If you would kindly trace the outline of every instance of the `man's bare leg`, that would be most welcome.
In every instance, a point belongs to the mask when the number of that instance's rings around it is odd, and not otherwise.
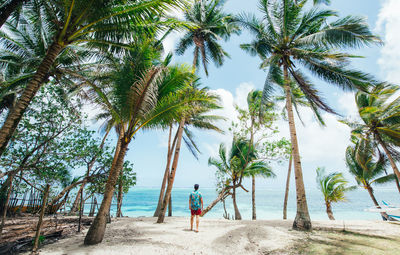
[[[194,215],[191,215],[191,217],[190,222],[191,226],[190,230],[193,230],[193,227]]]
[[[196,232],[198,232],[199,224],[199,215],[196,215]]]

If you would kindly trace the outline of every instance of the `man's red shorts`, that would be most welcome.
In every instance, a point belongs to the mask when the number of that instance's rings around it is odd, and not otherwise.
[[[196,209],[198,210],[191,210],[191,215],[201,215],[201,209]]]

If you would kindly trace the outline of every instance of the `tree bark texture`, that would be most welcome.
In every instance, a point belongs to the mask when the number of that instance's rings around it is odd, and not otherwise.
[[[397,180],[400,180],[400,173],[392,156],[386,145],[378,135],[378,140],[380,144],[384,150],[389,160],[394,173],[396,176]],[[400,187],[398,184],[397,186],[399,193],[400,191]]]
[[[253,174],[252,179],[252,220],[256,220],[256,212],[255,195],[255,177]]]
[[[331,204],[330,202],[326,201],[325,200],[326,207],[326,211],[329,219],[331,220],[335,220],[334,216],[333,215]]]
[[[85,238],[84,243],[86,245],[93,245],[102,242],[105,232],[107,220],[109,213],[112,200],[116,183],[120,172],[123,167],[124,160],[125,156],[128,146],[129,142],[125,140],[125,136],[120,135],[119,140],[119,150],[117,147],[115,154],[113,162],[109,173],[102,202],[98,212],[89,229]]]
[[[45,57],[39,66],[35,74],[26,86],[22,93],[20,97],[17,101],[14,107],[8,113],[2,127],[0,129],[0,156],[3,154],[8,144],[8,143],[16,129],[23,115],[26,110],[39,89],[46,80],[49,72],[57,57],[62,50],[63,46],[55,42],[49,47]]]
[[[42,205],[36,230],[36,232],[33,246],[32,253],[36,253],[39,245],[40,234],[43,222],[43,219],[46,208],[47,200],[49,194],[50,186],[51,185],[47,184],[45,190]]]
[[[157,207],[154,213],[153,217],[158,217],[160,212],[165,192],[166,185],[168,180],[168,178],[170,171],[170,166],[172,157],[172,153],[176,143],[178,132],[180,130],[177,130],[174,140],[171,147],[172,129],[172,124],[170,127],[168,144],[167,161],[165,170],[163,178],[159,196]]]
[[[286,183],[285,193],[283,209],[283,219],[286,220],[287,218],[287,207],[288,199],[290,184],[290,180],[292,164],[292,154],[290,154],[289,163],[287,178]]]
[[[381,208],[375,197],[373,192],[373,188],[372,187],[368,185],[366,188],[373,202],[376,207],[376,208],[381,209]],[[388,217],[387,213],[383,212],[380,213],[381,215],[384,220],[388,220],[389,217]]]
[[[212,202],[202,211],[201,216],[203,216],[208,212],[219,202],[227,196],[227,190],[225,189],[221,191],[216,199]]]
[[[236,198],[236,188],[234,183],[232,190],[233,188],[232,197],[233,203],[235,215],[235,220],[241,220],[242,218],[239,210],[237,205]]]
[[[171,195],[174,180],[178,164],[179,157],[181,146],[182,139],[184,128],[185,122],[185,118],[182,118],[179,124],[178,129],[177,143],[176,146],[170,175],[169,175],[167,188],[164,197],[159,216],[158,217],[157,223],[163,223],[164,221],[166,211]]]
[[[7,178],[10,178],[9,183],[7,194],[4,204],[2,210],[3,208],[2,215],[2,219],[0,229],[0,233],[1,235],[5,222],[5,221],[7,214],[8,206],[12,190],[12,186],[14,175],[12,174]]]
[[[122,217],[122,209],[123,191],[123,168],[120,172],[120,177],[118,187],[117,207],[117,212],[116,217]]]
[[[312,230],[311,220],[309,215],[304,184],[302,170],[301,162],[298,144],[295,124],[294,117],[293,108],[291,98],[291,93],[290,82],[288,74],[288,70],[286,66],[284,66],[285,89],[286,95],[286,107],[288,114],[289,125],[291,141],[292,149],[293,160],[295,176],[296,190],[297,210],[295,219],[293,223],[293,229],[300,230]]]

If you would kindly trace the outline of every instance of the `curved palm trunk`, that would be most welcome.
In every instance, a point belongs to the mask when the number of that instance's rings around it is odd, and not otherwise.
[[[299,150],[296,131],[293,111],[291,99],[291,91],[289,83],[288,71],[286,65],[284,68],[285,85],[286,99],[286,106],[288,114],[290,132],[292,148],[292,152],[294,161],[294,166],[296,189],[297,207],[297,211],[295,219],[293,223],[293,229],[304,230],[311,230],[312,226],[311,221],[308,210],[304,184],[303,179],[301,163]]]
[[[399,187],[398,182],[400,179],[400,173],[393,158],[386,145],[382,140],[378,134],[377,138],[378,137],[379,144],[382,146],[390,162],[392,168],[397,180],[396,181],[396,185],[398,189],[399,193],[400,191],[400,185]]]
[[[62,50],[64,46],[54,42],[49,48],[45,57],[41,63],[32,79],[29,82],[25,88],[22,94],[18,100],[15,105],[9,112],[0,130],[0,156],[3,154],[8,144],[24,113],[39,89],[46,80],[50,69],[57,57]]]
[[[233,203],[235,215],[235,220],[241,220],[242,218],[236,202],[236,189],[235,185],[233,185],[232,196]]]
[[[373,192],[373,188],[372,187],[368,185],[367,187],[366,185],[366,188],[373,202],[376,207],[376,208],[381,209],[381,208],[375,197]],[[389,217],[388,217],[387,213],[383,212],[380,213],[383,219],[384,220],[388,220]]]
[[[253,174],[252,179],[252,220],[256,220],[256,212],[255,195],[255,177]]]
[[[116,183],[120,172],[123,167],[124,159],[129,144],[129,140],[127,141],[125,136],[120,135],[119,142],[119,150],[117,147],[107,181],[104,196],[99,210],[88,231],[84,241],[84,245],[92,245],[100,243],[103,239],[106,227],[107,219],[109,215],[110,208],[113,196]]]
[[[226,198],[229,194],[226,189],[223,189],[219,194],[217,198],[212,202],[202,211],[201,216],[203,216],[208,212],[220,201]]]
[[[169,137],[168,144],[167,161],[165,170],[161,187],[158,202],[157,207],[153,215],[153,217],[158,217],[160,212],[162,203],[164,196],[169,173],[170,171],[170,167],[172,156],[173,148],[174,150],[176,142],[177,138],[178,132],[178,129],[171,147],[172,129],[172,125],[170,125]]]
[[[335,218],[334,218],[331,206],[331,203],[327,201],[325,201],[326,207],[326,211],[329,219],[331,220],[335,220]]]
[[[186,118],[182,118],[180,122],[178,127],[178,131],[177,142],[174,155],[174,160],[173,160],[171,172],[168,178],[168,183],[166,191],[161,208],[157,221],[157,223],[163,223],[164,221],[166,211],[171,195],[174,180],[178,163],[181,145],[182,138],[184,129],[185,119]]]
[[[283,209],[283,219],[286,220],[287,218],[287,208],[288,196],[289,192],[290,180],[292,164],[292,154],[290,154],[289,163],[287,178],[286,183],[285,193]]]
[[[120,177],[118,187],[117,207],[117,212],[116,217],[122,217],[122,210],[123,192],[123,168],[120,172]]]

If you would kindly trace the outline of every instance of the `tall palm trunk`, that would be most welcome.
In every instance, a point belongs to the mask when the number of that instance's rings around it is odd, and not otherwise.
[[[233,203],[235,214],[235,220],[241,220],[242,218],[239,210],[237,205],[236,198],[236,186],[235,184],[233,185],[232,196]]]
[[[380,145],[381,145],[385,152],[390,162],[392,168],[397,180],[396,181],[396,185],[398,189],[399,193],[400,191],[400,185],[399,187],[398,182],[400,179],[400,173],[392,156],[386,145],[382,140],[379,135],[377,135],[378,141]]]
[[[50,69],[54,63],[57,57],[64,47],[56,42],[54,42],[49,48],[45,57],[41,63],[32,79],[28,83],[14,107],[11,108],[0,130],[0,156],[3,154],[8,144],[24,113],[34,97],[37,92],[48,77],[48,74]]]
[[[373,188],[369,185],[367,185],[366,188],[373,202],[376,207],[376,208],[381,209],[381,208],[375,197],[373,192]],[[380,213],[383,219],[386,220],[389,218],[386,212],[382,212]]]
[[[38,222],[33,246],[32,253],[35,254],[37,250],[39,243],[39,239],[43,221],[44,214],[46,210],[47,199],[49,194],[50,185],[48,184],[47,183],[45,190],[42,205]]]
[[[104,236],[107,220],[108,217],[116,183],[120,172],[123,167],[124,159],[129,143],[129,138],[124,135],[120,134],[119,139],[119,150],[117,147],[107,181],[106,185],[103,199],[99,210],[88,231],[84,241],[84,245],[93,245],[101,242]]]
[[[287,206],[290,183],[290,180],[292,164],[292,154],[290,154],[289,163],[287,178],[286,183],[285,193],[283,209],[283,219],[286,220],[287,218]]]
[[[335,218],[334,218],[331,206],[331,203],[329,201],[325,201],[326,207],[326,211],[329,219],[331,220],[335,220]]]
[[[122,217],[122,210],[123,192],[123,168],[120,172],[120,174],[118,186],[117,206],[117,212],[116,217]]]
[[[171,123],[170,127],[168,143],[167,160],[166,166],[160,191],[157,207],[154,213],[153,217],[158,217],[161,209],[162,202],[164,197],[165,191],[166,186],[170,170],[170,166],[172,157],[172,153],[176,143],[178,133],[178,129],[177,131],[173,142],[171,147],[172,129],[172,125]]]
[[[312,226],[311,221],[308,210],[304,184],[299,150],[296,131],[293,111],[291,99],[291,92],[290,83],[288,75],[288,71],[287,66],[284,66],[285,89],[286,95],[286,106],[288,114],[290,132],[292,148],[292,152],[294,161],[294,166],[296,189],[297,207],[297,211],[295,219],[293,223],[293,229],[304,230],[311,230]]]
[[[253,174],[252,179],[252,220],[256,220],[256,212],[255,195],[255,177]]]
[[[166,211],[171,195],[174,180],[178,163],[181,145],[185,122],[185,118],[182,118],[180,122],[178,127],[178,131],[177,142],[174,155],[171,172],[168,178],[168,183],[166,191],[158,218],[157,223],[163,223],[164,221]]]

